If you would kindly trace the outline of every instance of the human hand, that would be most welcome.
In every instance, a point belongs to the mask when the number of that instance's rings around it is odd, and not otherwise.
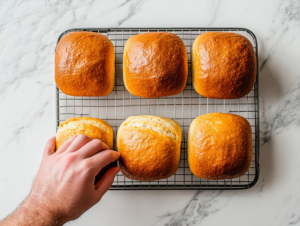
[[[29,202],[28,206],[37,206],[41,214],[51,218],[56,222],[64,223],[68,221],[76,219],[99,201],[109,188],[113,182],[115,176],[119,171],[119,167],[114,167],[109,169],[98,182],[94,186],[95,177],[103,167],[116,160],[120,157],[119,153],[108,149],[107,145],[99,140],[90,138],[84,135],[79,135],[73,137],[68,140],[54,153],[55,147],[55,137],[52,137],[48,142],[45,148],[41,164],[36,178],[29,196],[25,202]]]

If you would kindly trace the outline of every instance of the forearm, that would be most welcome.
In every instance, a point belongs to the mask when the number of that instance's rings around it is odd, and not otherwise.
[[[55,153],[55,137],[51,138],[46,145],[41,165],[38,173],[31,190],[30,194],[17,210],[1,222],[0,226],[60,226],[79,217],[86,211],[98,202],[112,184],[115,176],[120,171],[118,167],[110,168],[95,185],[95,177],[102,169],[110,163],[116,161],[120,156],[120,154],[112,150],[104,143],[99,140],[90,138],[84,135],[74,136],[63,143]]]
[[[60,226],[64,224],[58,217],[42,209],[35,203],[29,198],[27,198],[20,206],[20,207],[9,216],[1,222],[0,221],[0,226],[16,226],[14,225],[23,226]]]

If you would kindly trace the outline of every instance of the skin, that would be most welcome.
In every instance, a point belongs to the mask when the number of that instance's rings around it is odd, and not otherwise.
[[[91,207],[100,201],[113,182],[115,176],[119,171],[119,167],[110,168],[98,182],[94,185],[95,177],[102,168],[112,162],[116,161],[121,155],[117,152],[110,150],[107,145],[99,140],[90,138],[84,135],[76,135],[67,140],[55,153],[55,136],[48,140],[44,152],[41,164],[36,178],[33,184],[30,194],[20,206],[9,216],[0,223],[0,226],[11,226],[15,225],[22,226],[55,226],[62,225],[69,221],[75,220]]]

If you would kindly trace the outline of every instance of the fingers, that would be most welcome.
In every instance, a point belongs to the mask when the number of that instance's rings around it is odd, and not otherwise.
[[[84,146],[86,144],[92,140],[93,140],[93,139],[85,135],[81,135],[83,134],[79,135],[75,138],[75,139],[70,145],[65,152],[74,152],[78,150]]]
[[[56,152],[58,154],[62,153],[67,150],[67,149],[75,139],[78,135],[74,135],[76,136],[71,137],[66,141],[62,144]]]
[[[83,159],[88,158],[94,155],[103,150],[108,150],[109,148],[105,143],[97,139],[94,139],[88,143],[83,147],[79,150],[79,154]]]
[[[92,170],[93,168],[94,175],[92,176],[96,176],[99,173],[101,169],[110,163],[115,161],[120,158],[120,153],[112,150],[104,150],[100,152],[99,152],[91,157],[86,159],[85,160],[87,164],[88,165],[89,165]]]
[[[103,175],[102,179],[97,182],[95,186],[97,199],[99,201],[104,194],[105,194],[112,184],[116,175],[120,170],[120,168],[118,167],[112,167]]]
[[[48,140],[44,150],[44,155],[43,155],[44,157],[52,155],[54,153],[55,149],[56,140],[56,136],[51,137],[49,140]]]

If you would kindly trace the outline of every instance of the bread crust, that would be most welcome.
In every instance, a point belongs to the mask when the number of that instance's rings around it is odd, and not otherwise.
[[[124,176],[130,179],[144,181],[150,181],[164,179],[173,175],[177,170],[179,165],[180,157],[181,133],[181,128],[176,121],[166,118],[154,116],[133,116],[126,119],[118,129],[117,138],[117,150],[121,155],[119,162],[120,169]]]
[[[175,34],[166,32],[152,32],[135,35],[129,38],[125,45],[123,61],[123,78],[126,89],[132,94],[138,96],[149,98],[155,98],[165,96],[175,95],[183,91],[187,82],[188,70],[186,47],[180,37]]]
[[[209,98],[224,99],[233,99],[240,98],[248,94],[252,89],[255,82],[257,70],[256,56],[251,42],[245,37],[239,34],[227,32],[208,32],[198,36],[194,42],[191,55],[192,61],[192,80],[194,89],[201,95]]]
[[[73,96],[104,96],[109,94],[114,88],[115,69],[114,62],[115,64],[114,47],[111,41],[105,36],[99,33],[91,32],[73,32],[64,36],[59,42],[56,49],[55,58],[55,80],[58,87],[65,94]]]
[[[107,144],[110,149],[113,149],[113,130],[111,126],[106,122],[103,120],[95,118],[89,117],[75,117],[77,118],[72,118],[68,119],[61,123],[58,129],[56,136],[56,150],[67,140],[72,136],[82,134],[94,139],[98,139]]]
[[[251,164],[253,148],[251,127],[248,121],[244,118],[237,115],[221,113],[211,113],[209,114],[201,115],[191,123],[188,134],[188,145],[187,150],[189,166],[194,175],[201,178],[211,180],[215,180],[230,179],[242,176],[247,172]]]

